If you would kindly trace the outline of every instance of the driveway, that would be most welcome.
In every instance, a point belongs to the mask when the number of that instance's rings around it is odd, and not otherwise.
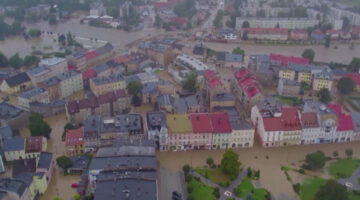
[[[337,181],[341,184],[346,186],[345,183],[351,183],[352,185],[352,187],[347,187],[348,190],[352,191],[356,190],[360,190],[360,184],[358,183],[358,179],[360,176],[360,167],[358,167],[351,176],[350,178],[346,179],[340,179]]]

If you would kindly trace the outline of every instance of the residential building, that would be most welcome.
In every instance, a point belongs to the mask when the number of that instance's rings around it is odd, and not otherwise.
[[[49,98],[49,93],[43,88],[34,88],[22,93],[18,96],[18,102],[19,106],[29,109],[30,107],[30,103],[35,102],[45,103],[49,103],[50,99]]]
[[[89,160],[90,162],[89,156],[85,154],[86,155],[72,156],[70,158],[72,165],[68,168],[67,169],[67,173],[70,174],[75,174],[80,175],[84,173],[86,173],[88,165],[89,165]]]
[[[318,121],[318,117],[316,112],[309,112],[305,113],[302,113],[300,116],[301,125],[302,127],[301,144],[314,144],[319,143],[318,137],[319,138],[320,137],[321,129],[320,125]]]
[[[114,51],[114,46],[110,43],[106,43],[104,46],[100,47],[95,50],[95,54],[97,55],[96,58],[96,62],[99,63],[103,62],[110,59],[113,55]]]
[[[52,116],[65,112],[65,105],[66,101],[62,100],[57,100],[47,103],[33,102],[29,104],[29,110],[30,112],[34,112],[42,114],[44,117],[48,117]]]
[[[221,31],[221,34],[225,40],[236,40],[237,38],[237,33],[234,31],[229,29],[225,29]]]
[[[31,88],[32,87],[32,83],[30,78],[29,77],[26,72],[22,72],[8,77],[3,80],[0,86],[0,91],[9,94],[14,94],[19,93]]]
[[[60,79],[59,79],[55,76],[38,83],[37,85],[39,88],[43,88],[48,91],[49,99],[51,101],[57,100],[61,98]]]
[[[6,161],[12,161],[21,159],[25,159],[25,139],[21,137],[13,137],[15,138],[8,139],[4,144],[3,150],[4,152],[4,156]]]
[[[188,96],[184,97],[181,97],[175,100],[174,99],[174,103],[173,107],[175,112],[178,113],[186,113],[203,112],[202,99],[202,95],[200,94],[195,94],[193,95]]]
[[[25,143],[25,158],[34,158],[38,159],[42,151],[46,151],[47,145],[47,140],[45,137],[41,136],[30,136],[26,138]]]
[[[222,83],[215,72],[211,70],[207,70],[204,74],[205,82],[204,80],[204,85],[203,89],[207,90],[206,91],[206,95],[207,99],[208,99],[214,95],[218,94],[223,93],[225,89]]]
[[[192,54],[194,58],[199,60],[201,61],[205,61],[205,60],[207,56],[207,47],[201,43],[202,44],[195,45],[192,50]]]
[[[209,67],[199,60],[193,57],[192,57],[188,55],[182,54],[177,56],[175,61],[175,65],[178,65],[183,66],[190,69],[192,71],[196,73],[202,73],[208,70],[209,68]]]
[[[2,178],[4,179],[0,179],[0,188],[2,192],[2,194],[6,193],[7,197],[5,197],[5,199],[9,199],[24,200],[32,200],[31,198],[29,189],[25,181],[20,179]]]
[[[306,29],[293,29],[295,30],[291,30],[290,33],[290,37],[288,37],[292,40],[299,41],[304,41],[308,40],[308,33]]]
[[[212,133],[212,148],[216,149],[214,148],[226,149],[231,147],[231,143],[230,138],[231,140],[232,131],[230,121],[227,114],[225,113],[211,113],[210,115],[213,135]]]
[[[138,47],[138,51],[143,54],[144,54],[155,61],[157,63],[165,67],[166,67],[172,62],[174,58],[173,56],[172,49],[170,46],[154,42],[143,42],[145,43],[140,43]]]
[[[235,106],[236,102],[236,96],[234,94],[230,93],[221,93],[214,95],[210,97],[210,111],[212,111],[217,107],[228,107]]]
[[[340,104],[329,104],[326,106],[337,114],[338,122],[338,126],[336,130],[336,136],[334,141],[332,142],[348,142],[353,140],[354,136],[354,126],[353,122],[352,117],[351,115],[344,114],[343,112]]]
[[[28,119],[30,114],[26,111],[7,102],[4,101],[0,103],[0,122],[6,124],[12,128],[17,129],[21,128],[29,126],[28,125]]]
[[[166,114],[163,112],[147,112],[146,118],[147,118],[147,129],[148,140],[152,140],[155,141],[155,147],[161,151],[167,151],[168,149],[168,131],[166,118]]]
[[[314,30],[312,31],[310,36],[312,40],[320,42],[325,40],[325,34],[319,29]]]
[[[187,114],[170,114],[166,116],[167,118],[168,129],[169,139],[169,148],[170,150],[177,149],[184,149],[191,148],[190,139],[190,137],[196,138],[195,135],[192,135],[192,129],[191,122]],[[202,138],[202,135],[197,136],[199,135],[196,136]],[[209,134],[207,139],[211,139],[210,138]],[[206,135],[204,135],[206,139]]]
[[[250,25],[250,27],[255,28],[272,28],[276,27],[288,29],[305,29],[310,27],[314,27],[314,26],[319,24],[319,20],[315,19],[305,18],[255,18],[240,17],[236,18],[236,29],[239,30],[241,29],[244,22],[248,21]]]
[[[58,76],[57,77],[60,81],[60,85],[61,97],[64,98],[65,98],[81,90],[83,90],[84,86],[83,88],[82,74],[76,71],[67,71],[69,72],[65,72]]]
[[[331,91],[333,83],[333,74],[331,70],[332,69],[325,69],[320,72],[315,74],[314,73],[313,80],[313,90],[318,91],[319,91],[324,88],[329,90],[330,91]]]
[[[255,131],[251,124],[251,123],[248,122],[239,118],[239,115],[236,108],[234,107],[223,107],[225,112],[228,114],[231,126],[232,132],[230,136],[230,142],[231,148],[239,148],[246,147],[244,148],[251,147],[252,147],[254,143],[254,139]]]
[[[49,69],[45,66],[44,65],[40,65],[40,66],[30,69],[27,73],[27,74],[31,80],[33,85],[35,86],[38,82],[41,82],[51,77],[53,74],[50,69]]]
[[[278,94],[284,96],[296,96],[300,94],[301,88],[301,83],[298,82],[294,80],[283,79],[279,79],[279,81],[277,89]]]
[[[157,86],[157,84],[153,82],[148,82],[150,83],[144,83],[141,91],[142,97],[142,103],[147,104],[151,104],[155,102],[157,102],[157,98],[159,94]]]
[[[66,59],[58,57],[51,57],[53,58],[44,59],[40,61],[39,66],[43,66],[47,68],[51,73],[47,78],[49,78],[53,76],[56,76],[63,73],[67,71],[68,64],[66,60]],[[42,79],[45,80],[46,78]],[[40,81],[42,81],[41,79]]]
[[[51,180],[53,171],[54,170],[55,162],[53,159],[53,153],[49,152],[41,152],[39,158],[38,163],[37,161],[36,173],[44,173],[46,177],[47,184],[49,184]]]
[[[102,2],[103,1],[95,1],[95,2],[91,4],[90,9],[90,16],[102,16],[106,14],[106,10]]]
[[[127,88],[126,87],[126,82],[124,78],[121,74],[112,74],[112,75],[105,77],[95,77],[91,79],[90,80],[90,88],[92,91],[96,96],[113,91],[123,89]]]
[[[29,199],[31,200],[35,199],[40,195],[44,194],[46,190],[48,185],[46,181],[46,175],[45,177],[44,173],[40,173],[24,172],[26,173],[22,173],[14,177],[15,180],[21,180],[25,182],[26,186],[28,189],[30,194]]]
[[[81,70],[83,70],[87,67],[86,62],[86,51],[85,49],[81,49],[79,50],[78,50],[66,57],[66,59],[70,65],[72,65],[76,66],[77,70],[83,71]]]
[[[4,147],[4,143],[7,142],[5,141],[14,137],[14,135],[13,130],[8,126],[4,126],[0,127],[0,148],[3,148]]]
[[[36,158],[24,158],[26,159],[15,160],[11,163],[13,163],[12,173],[12,177],[16,177],[24,173],[35,173],[36,169],[36,162],[37,162]]]
[[[281,54],[277,54],[271,53],[269,57],[269,61],[274,64],[276,65],[278,64],[282,66],[282,67],[286,67],[291,64],[306,65],[308,65],[310,62],[310,60],[306,58],[290,56],[283,55]]]
[[[66,134],[65,138],[66,154],[69,156],[79,155],[84,153],[85,151],[85,145],[83,133],[84,129],[85,128],[81,127],[79,128],[70,130],[66,130],[65,134]]]
[[[158,86],[159,93],[162,94],[166,94],[175,95],[175,83],[171,82],[173,81],[168,80],[164,80],[160,79],[157,86]]]
[[[159,95],[157,101],[159,109],[159,110],[164,111],[168,113],[172,113],[174,110],[174,98],[169,94],[161,94],[163,95]]]
[[[217,52],[216,55],[216,64],[222,67],[226,67],[239,68],[242,66],[243,59],[243,55],[239,54],[234,54],[226,52]]]
[[[246,32],[248,39],[265,40],[280,40],[285,41],[283,40],[288,40],[288,37],[289,29],[283,28],[243,28],[242,27],[241,32],[242,37],[245,33]]]

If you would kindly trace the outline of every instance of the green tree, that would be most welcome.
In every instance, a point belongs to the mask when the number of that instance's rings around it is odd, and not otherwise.
[[[319,93],[318,91],[319,100],[325,104],[329,103],[331,100],[331,98],[329,90],[327,88],[323,88],[321,89],[320,89]]]
[[[76,41],[72,38],[74,37],[72,35],[69,31],[66,36],[67,44],[68,46],[72,46],[76,45]]]
[[[305,58],[309,59],[310,62],[314,62],[313,61],[315,57],[315,53],[314,50],[310,49],[305,49],[302,54],[302,57]]]
[[[183,89],[187,90],[188,91],[193,93],[197,91],[197,76],[194,74],[190,74],[192,75],[189,75],[183,83]]]
[[[43,116],[42,114],[38,113],[32,113],[29,118],[29,129],[32,136],[43,136],[47,138],[49,138],[52,130],[50,126],[44,121]]]
[[[61,34],[58,38],[58,42],[63,46],[67,45],[66,44],[66,36],[63,34]]]
[[[56,15],[53,14],[49,16],[49,23],[50,25],[54,25],[57,24],[57,20]]]
[[[214,161],[212,157],[208,157],[206,161],[206,163],[210,166],[208,167],[212,167],[214,165]]]
[[[9,62],[9,65],[13,68],[17,69],[21,67],[23,65],[23,61],[20,57],[18,53],[15,54],[15,55],[10,58],[8,62]]]
[[[234,54],[239,54],[243,56],[245,55],[245,51],[239,47],[237,47],[233,49],[232,52]]]
[[[74,200],[80,200],[81,197],[80,194],[76,193],[73,197]]]
[[[114,6],[112,7],[107,8],[107,13],[108,15],[113,17],[114,18],[118,18],[120,14],[119,8]]]
[[[305,161],[308,167],[312,170],[317,170],[323,168],[325,164],[327,158],[326,158],[325,154],[321,151],[317,151],[306,155],[306,159]]]
[[[219,29],[220,28],[222,28],[222,24],[223,26],[222,21],[224,15],[225,15],[224,11],[220,10],[219,9],[213,22],[213,24],[214,26]]]
[[[35,37],[40,37],[41,33],[42,32],[38,29],[30,29],[28,32],[28,34],[29,36],[34,38]]]
[[[137,106],[135,107],[141,106],[142,102],[142,99],[138,96],[140,95],[133,95],[131,99],[131,103],[135,106]]]
[[[214,187],[213,194],[217,199],[220,197],[220,191],[218,187],[216,187],[215,189]]]
[[[133,96],[136,95],[138,95],[141,91],[143,87],[142,83],[138,81],[132,81],[128,84],[127,89],[128,93]]]
[[[7,67],[8,65],[8,60],[6,56],[1,52],[0,53],[0,68],[3,67]]]
[[[348,193],[345,186],[344,186],[340,184],[335,180],[328,180],[324,185],[320,187],[315,196],[314,200],[348,200],[349,198]]]
[[[350,157],[348,158],[352,157],[353,153],[353,150],[349,148],[345,150],[345,155],[346,153],[347,157]]]
[[[65,156],[61,156],[57,158],[56,161],[57,165],[61,168],[65,170],[70,167],[72,166],[72,161],[70,160],[71,159]]]
[[[238,155],[235,151],[231,149],[227,149],[225,152],[221,161],[221,169],[224,173],[228,175],[233,179],[234,179],[238,176],[239,172],[239,168],[241,164],[238,159],[239,159]]]
[[[360,57],[354,57],[351,62],[349,66],[350,66],[350,70],[355,72],[359,72],[360,66]]]
[[[24,59],[24,66],[31,66],[39,63],[40,59],[41,58],[37,58],[39,57],[32,55],[28,55],[30,56],[26,56]]]
[[[190,166],[187,164],[185,164],[182,168],[182,169],[184,173],[184,174],[188,174],[190,170]]]
[[[337,88],[340,93],[345,95],[349,94],[353,92],[355,88],[355,83],[352,79],[347,77],[342,77],[344,78],[341,78],[337,84]]]
[[[244,21],[242,25],[242,28],[250,28],[250,23],[248,21]]]

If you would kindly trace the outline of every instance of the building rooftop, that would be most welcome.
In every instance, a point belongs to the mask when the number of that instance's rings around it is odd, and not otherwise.
[[[12,129],[8,126],[2,126],[4,127],[0,127],[0,140],[4,140],[12,138],[14,135]]]
[[[143,87],[141,91],[142,94],[155,94],[158,90],[156,83],[152,82],[147,83],[143,84]]]
[[[120,81],[124,81],[124,77],[120,73],[118,74],[112,74],[108,76],[96,77],[95,77],[91,80],[93,81],[95,85],[100,85],[104,84],[115,83]]]
[[[126,157],[137,156],[155,156],[155,149],[153,141],[149,141],[150,145],[146,144],[146,141],[144,141],[145,145],[139,144],[138,145],[134,144],[114,145],[110,147],[104,147],[100,148],[97,152],[96,157],[107,157],[122,156]]]
[[[172,96],[168,94],[162,94],[158,96],[157,100],[158,104],[160,107],[165,106],[172,105],[174,104],[174,100]]]
[[[93,158],[89,166],[89,170],[99,170],[116,168],[120,166],[124,168],[140,168],[156,169],[157,167],[157,163],[156,156],[112,156],[108,157],[97,157]]]
[[[166,114],[164,112],[158,111],[150,111],[146,113],[147,121],[147,127],[149,130],[153,130],[155,129],[160,130],[162,126],[163,127],[167,127]]]
[[[20,174],[28,172],[29,173],[34,173],[36,170],[36,158],[25,158],[27,159],[14,160],[13,163],[13,167],[12,176],[15,177]]]
[[[110,53],[114,48],[114,46],[110,43],[106,43],[104,46],[100,47],[95,50],[96,54],[100,56],[106,54],[106,53]]]
[[[30,136],[26,138],[25,151],[26,153],[37,152],[45,151],[47,149],[42,149],[43,140],[45,140],[45,138],[41,136]]]
[[[190,133],[192,132],[192,128],[190,119],[188,115],[186,114],[171,114],[167,115],[167,120],[169,133]]]
[[[242,28],[242,31],[246,31],[249,34],[262,34],[264,35],[271,34],[288,35],[289,29],[285,28]],[[265,17],[264,19],[266,19]]]
[[[27,91],[20,94],[19,97],[25,99],[30,99],[40,94],[47,92],[44,88],[35,88],[31,89]]]
[[[72,166],[69,168],[76,169],[83,169],[85,170],[87,168],[89,161],[90,160],[88,155],[82,155],[78,156],[74,156],[70,157],[70,159],[72,162]]]
[[[8,85],[9,87],[13,87],[27,82],[31,81],[31,80],[27,74],[28,73],[22,72],[20,73],[19,73],[15,75],[9,77],[4,80]]]
[[[58,64],[62,62],[66,62],[67,61],[63,58],[55,57],[51,57],[53,58],[44,59],[40,61],[39,65],[52,66]]]
[[[209,133],[213,132],[213,130],[209,114],[207,113],[192,113],[194,114],[190,114],[190,118],[192,127],[192,131],[195,133]]]
[[[222,94],[218,94],[211,96],[211,100],[214,101],[234,101],[236,100],[236,96],[234,94],[230,93],[220,93]]]
[[[309,64],[309,59],[304,58],[300,57],[287,56],[285,55],[279,54],[275,54],[271,53],[269,59],[270,57],[270,61],[276,61],[280,62],[282,66],[287,66],[291,63],[306,65]]]
[[[65,80],[73,77],[80,74],[78,71],[66,71],[68,72],[64,72],[58,76],[57,76],[60,81],[64,81]]]
[[[65,146],[69,146],[84,145],[83,132],[83,127],[81,127],[77,129],[67,130],[66,131]]]
[[[206,53],[206,47],[202,44],[198,44],[200,45],[195,45],[193,48],[193,54],[196,55],[202,55],[200,56],[204,55],[205,51]]]
[[[338,124],[337,131],[352,131],[354,130],[354,126],[353,122],[352,117],[351,115],[345,115],[342,111],[341,105],[339,104],[328,104],[327,107],[337,113],[338,119]]]
[[[163,53],[169,49],[170,47],[170,46],[158,43],[143,42],[141,43],[140,43],[138,47],[142,49],[150,49],[157,52]]]
[[[205,71],[209,69],[209,67],[202,62],[195,58],[188,55],[183,54],[176,56],[176,61],[190,68],[195,71]]]
[[[214,134],[215,133],[231,133],[232,131],[229,118],[227,114],[228,113],[221,112],[217,112],[219,113],[211,113],[211,122]]]
[[[351,112],[352,122],[353,120],[354,130],[355,132],[359,132],[360,130],[360,112]]]
[[[319,124],[317,114],[316,112],[310,112],[306,113],[302,113],[301,116],[301,122],[302,128],[315,128],[319,127]]]
[[[51,71],[46,67],[47,66],[41,65],[39,66],[31,69],[27,72],[32,76],[35,77],[40,76],[49,72]]]
[[[40,155],[39,160],[37,166],[37,168],[44,169],[49,169],[51,166],[52,159],[53,157],[53,153],[49,152],[41,152]]]
[[[206,70],[208,71],[205,71],[204,76],[207,83],[210,88],[210,89],[214,89],[215,87],[220,86],[222,85],[221,81],[217,78],[217,76],[214,71],[210,70]]]
[[[25,139],[21,137],[15,137],[10,139],[9,139],[4,143],[4,147],[3,148],[4,152],[17,151],[24,151],[25,149]]]
[[[25,181],[19,179],[3,178],[4,179],[0,179],[0,190],[5,191],[13,192],[19,196],[21,197],[27,188],[27,183],[26,185]]]
[[[190,112],[189,111],[189,110],[191,107],[200,105],[201,99],[201,95],[199,94],[193,94],[195,95],[186,96],[188,97],[183,97],[179,98],[174,101],[174,108],[175,112],[182,113]]]
[[[55,76],[50,78],[46,80],[45,80],[39,84],[44,85],[48,87],[49,87],[57,84],[61,81]]]

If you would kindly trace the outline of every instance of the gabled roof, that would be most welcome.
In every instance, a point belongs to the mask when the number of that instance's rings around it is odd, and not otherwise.
[[[190,114],[191,123],[192,125],[192,129],[194,133],[210,133],[213,131],[209,114],[207,113],[192,113],[194,114]]]
[[[315,112],[310,112],[306,113],[302,113],[301,115],[301,119],[302,127],[305,128],[315,128],[319,127],[319,121],[318,123],[317,113]]]
[[[20,151],[25,150],[25,139],[21,137],[15,137],[10,139],[9,139],[4,143],[4,147],[3,148],[4,152],[16,151]]]
[[[81,128],[70,130],[66,130],[66,134],[65,143],[66,146],[83,145],[84,144],[83,133],[83,127],[79,127]]]
[[[15,75],[9,77],[4,80],[9,86],[9,87],[13,87],[27,82],[31,81],[29,77],[26,72],[23,72],[19,73]]]
[[[227,113],[221,112],[217,113],[211,113],[211,122],[213,130],[213,133],[231,133],[232,131],[230,121],[228,116]]]
[[[337,113],[338,120],[338,124],[337,131],[350,131],[354,130],[354,126],[353,122],[352,117],[351,115],[345,115],[342,111],[341,105],[339,104],[328,104],[327,107]]]
[[[281,122],[281,118],[279,117],[272,117],[268,118],[263,118],[263,122],[265,131],[279,131],[283,130],[283,123]]]
[[[82,73],[82,79],[85,80],[90,79],[96,76],[97,73],[96,72],[94,68],[92,68],[87,70],[83,72]]]
[[[25,152],[27,153],[36,152],[40,152],[46,149],[42,149],[42,145],[43,141],[44,138],[41,136],[29,136],[31,137],[27,137],[26,140]]]
[[[37,168],[45,169],[49,169],[50,168],[53,156],[53,153],[49,152],[41,152],[40,155],[38,163]]]

